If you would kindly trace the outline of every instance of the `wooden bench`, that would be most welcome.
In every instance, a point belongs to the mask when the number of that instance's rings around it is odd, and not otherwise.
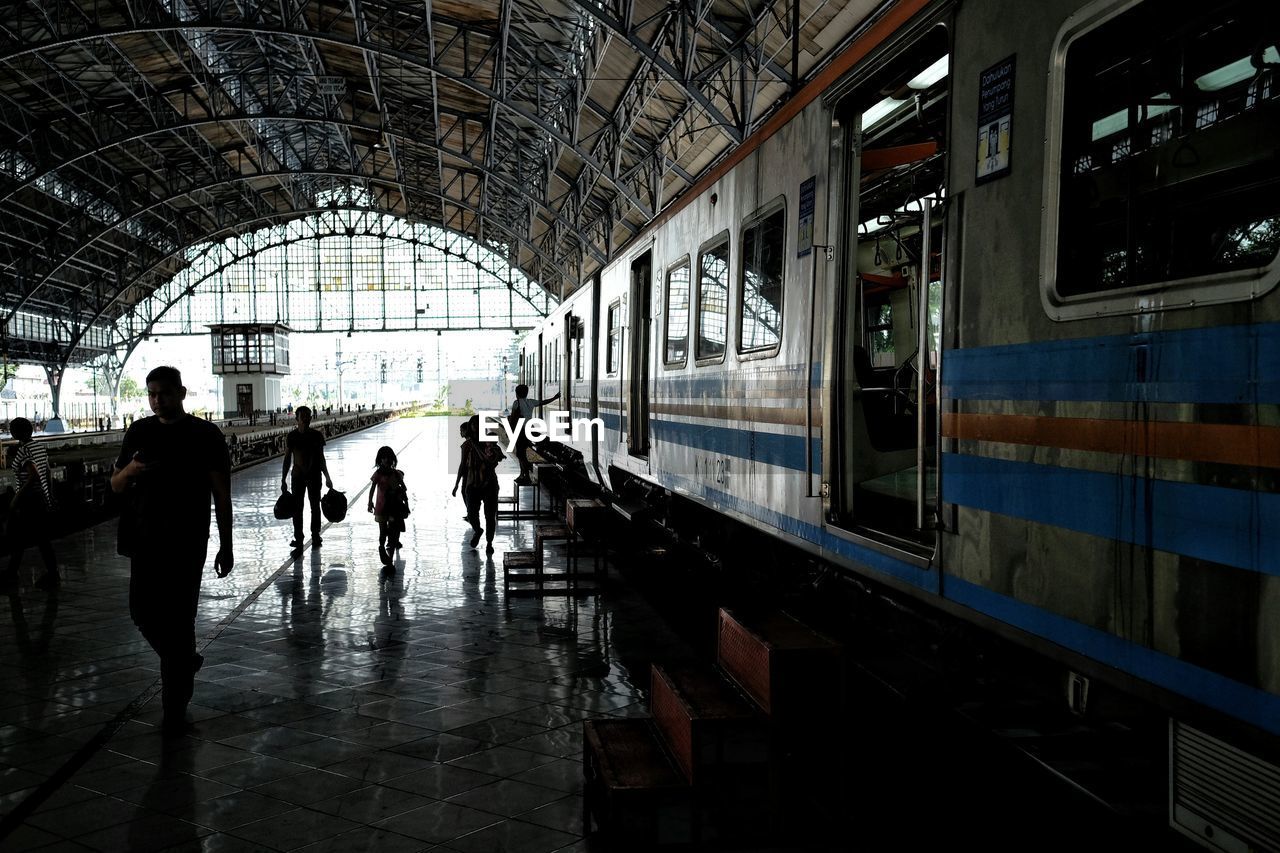
[[[757,710],[718,673],[695,666],[667,666],[655,664],[652,668],[650,711],[676,763],[690,785],[711,784],[731,765],[762,765],[768,762],[768,740],[763,721]]]
[[[542,509],[541,502],[541,490],[537,480],[532,478],[530,483],[520,483],[517,479],[513,479],[513,493],[511,497],[500,496],[498,500],[499,508],[497,515],[499,519],[504,520],[544,519],[552,516],[551,511]],[[522,489],[532,489],[530,508],[526,509],[522,507],[521,502]]]
[[[827,831],[840,810],[842,780],[835,771],[843,763],[833,752],[840,747],[844,694],[844,660],[841,646],[782,612],[749,618],[721,609],[717,633],[717,664],[769,717],[769,820],[775,832],[798,827],[820,834]]]
[[[593,573],[598,578],[601,574],[603,544],[605,540],[606,507],[600,500],[587,498],[569,498],[565,505],[565,523],[571,535],[570,561],[572,571],[577,571],[578,550],[572,546],[574,542],[591,546]]]
[[[650,721],[643,719],[584,720],[584,754],[583,825],[585,831],[592,832],[592,819],[612,849],[626,847],[645,850],[664,844],[684,844],[693,840],[695,827],[689,786],[674,767]]]
[[[655,724],[677,765],[691,786],[696,819],[703,841],[732,841],[749,843],[768,830],[771,807],[771,752],[767,719],[724,676],[714,670],[692,665],[653,665],[649,706]]]
[[[568,541],[571,537],[571,532],[566,525],[557,523],[538,524],[535,530],[535,550],[542,560],[546,543],[554,541]]]
[[[541,562],[536,552],[530,551],[506,551],[503,556],[503,575],[504,591],[510,591],[512,584],[533,582],[540,589],[543,584],[543,575]]]
[[[784,613],[773,613],[753,618],[744,618],[721,608],[717,633],[717,664],[771,719],[778,723],[808,725],[819,719],[839,718],[843,695],[843,654],[841,646]]]
[[[549,461],[541,461],[531,464],[531,477],[534,483],[546,490],[550,505],[549,512],[553,516],[558,514],[559,505],[563,497],[563,475],[559,465]]]

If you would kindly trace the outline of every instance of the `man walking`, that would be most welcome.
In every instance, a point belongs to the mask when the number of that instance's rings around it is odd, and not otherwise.
[[[332,489],[333,485],[324,455],[325,438],[320,431],[311,428],[312,412],[308,406],[299,406],[296,410],[297,427],[287,435],[283,465],[282,488],[288,490],[290,486],[290,471],[292,466],[292,493],[294,500],[294,512],[293,516],[294,540],[290,543],[296,554],[303,548],[303,519],[306,503],[310,503],[312,547],[319,548],[322,543],[320,533],[322,522],[320,503],[321,481],[322,474],[328,488]]]
[[[9,465],[16,472],[18,487],[10,505],[7,523],[10,546],[10,560],[6,571],[0,575],[0,587],[11,588],[17,583],[19,566],[26,548],[32,544],[37,546],[45,567],[45,574],[36,582],[36,586],[46,589],[56,588],[61,581],[50,539],[51,514],[53,505],[47,448],[32,440],[33,426],[27,418],[17,417],[10,424],[11,435],[19,441]]]
[[[194,675],[204,660],[195,650],[195,620],[202,574],[208,547],[211,497],[214,506],[220,542],[215,561],[217,577],[227,577],[234,565],[231,532],[230,459],[220,428],[185,412],[183,404],[187,393],[178,370],[169,366],[154,368],[145,379],[152,416],[136,421],[128,429],[110,482],[114,493],[127,493],[127,504],[120,521],[120,552],[131,558],[130,607],[132,619],[160,658],[165,732],[172,735],[186,730],[186,710],[194,689]]]

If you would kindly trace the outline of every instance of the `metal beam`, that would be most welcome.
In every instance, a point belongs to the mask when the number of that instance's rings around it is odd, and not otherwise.
[[[333,236],[345,236],[349,238],[356,236],[386,236],[393,239],[426,245],[442,253],[468,263],[480,271],[502,281],[497,274],[466,254],[435,243],[397,236],[393,237],[371,228],[365,228],[343,235],[315,233],[279,240],[272,240],[254,247],[248,252],[234,255],[231,259],[221,262],[212,270],[202,275],[197,281],[185,284],[180,292],[167,298],[161,309],[148,319],[139,335],[145,337],[166,312],[184,298],[194,295],[194,290],[211,278],[222,273],[234,265],[271,249],[306,241],[326,239]],[[545,317],[548,312],[546,307],[537,305],[527,293],[511,286],[508,280],[507,287],[512,290],[538,314]],[[66,349],[69,359],[74,354],[85,334],[93,327],[91,322],[70,341]],[[128,313],[134,313],[139,305],[134,305]],[[118,321],[113,327],[119,328]],[[116,319],[121,320],[125,315]],[[93,319],[100,319],[101,315]]]
[[[74,247],[69,254],[61,255],[46,241],[40,256],[53,267],[35,273],[35,281],[19,287],[20,296],[5,315],[6,320],[26,304],[28,300],[62,268],[88,246],[114,231],[130,220],[192,194],[236,183],[268,178],[287,179],[304,175],[342,178],[379,183],[393,183],[400,188],[402,196],[409,197],[406,182],[377,175],[355,174],[339,170],[301,168],[272,172],[262,171],[245,174],[233,173],[206,182],[185,184],[165,195],[146,194],[146,204],[121,211],[118,219],[107,223],[91,236],[72,235],[70,241]],[[545,200],[530,194],[525,187],[511,183],[496,173],[492,178],[514,194],[526,198],[531,207],[540,209],[554,222],[572,228],[561,212],[549,206]],[[352,121],[329,119],[315,119],[305,116],[289,116],[289,120],[301,123],[313,122],[365,129],[373,129]],[[227,119],[210,119],[193,121],[157,132],[164,133],[175,129],[195,127],[222,122]],[[586,237],[579,236],[598,260],[605,263],[606,255],[593,243],[587,243]],[[461,205],[459,201],[448,196],[441,196],[443,204]],[[472,212],[484,216],[488,213],[482,207],[466,206]],[[74,158],[73,162],[99,152],[90,152]],[[389,135],[401,138],[413,137],[387,131]],[[451,157],[466,159],[456,152],[449,151]],[[477,168],[481,168],[479,161],[467,160]],[[14,263],[10,263],[5,271],[14,270]]]
[[[533,110],[517,102],[502,102],[494,91],[475,77],[455,72],[440,64],[433,68],[426,66],[419,54],[406,48],[412,46],[407,41],[398,45],[382,44],[332,31],[317,31],[256,22],[197,19],[184,21],[169,15],[159,19],[134,25],[110,26],[90,31],[62,34],[54,38],[29,42],[10,50],[0,50],[0,65],[18,58],[87,41],[119,38],[128,35],[169,32],[183,30],[253,34],[309,39],[391,58],[451,80],[482,96],[500,102],[502,111],[537,127],[558,143],[573,151],[578,158],[593,168],[604,171],[604,166],[570,139],[566,129],[555,126]],[[615,183],[606,174],[605,183],[649,219],[653,214],[629,188]]]

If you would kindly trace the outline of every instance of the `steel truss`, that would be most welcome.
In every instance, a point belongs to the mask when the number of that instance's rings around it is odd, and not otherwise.
[[[10,4],[0,23],[0,338],[12,357],[62,365],[93,357],[123,340],[110,327],[130,328],[139,307],[189,265],[191,247],[340,206],[377,211],[472,238],[556,298],[577,286],[790,93],[821,51],[802,24],[836,15],[823,0],[777,7],[771,0],[492,0],[438,7],[429,0],[24,0]],[[53,332],[21,337],[16,319],[32,314],[46,318]]]
[[[249,233],[190,252],[189,266],[163,284],[116,321],[115,349],[127,348],[137,338],[160,333],[201,334],[209,323],[284,323],[299,332],[368,328],[368,323],[377,322],[380,330],[443,330],[453,326],[448,312],[426,316],[425,295],[448,299],[450,293],[480,293],[446,279],[445,287],[427,290],[421,283],[429,268],[439,273],[440,260],[424,256],[424,251],[475,269],[477,290],[500,295],[506,314],[486,312],[477,325],[487,328],[529,328],[554,305],[547,293],[510,267],[501,256],[479,246],[467,236],[401,220],[373,211],[340,210],[327,212]],[[356,313],[336,318],[317,312],[305,322],[289,311],[284,299],[305,292],[321,293],[319,280],[281,280],[278,276],[265,284],[256,284],[255,297],[274,296],[275,313],[263,314],[257,301],[246,301],[245,312],[233,314],[241,307],[226,286],[231,272],[277,249],[312,244],[319,258],[319,242],[326,244],[326,257],[332,256],[335,242],[346,246],[336,254],[352,256],[358,238],[375,238],[380,246],[396,244],[412,254],[414,315],[389,314],[384,300],[380,316]],[[351,278],[336,293],[343,299],[358,293],[397,293],[396,286]],[[180,303],[185,313],[162,330],[156,327]],[[194,310],[192,302],[200,296],[217,298]],[[345,320],[349,325],[333,326],[334,319]]]

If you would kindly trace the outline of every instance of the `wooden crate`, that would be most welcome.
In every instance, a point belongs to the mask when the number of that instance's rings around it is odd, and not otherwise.
[[[571,498],[566,501],[566,511],[565,515],[566,525],[573,531],[581,535],[591,532],[593,527],[599,525],[607,508],[602,502],[596,499]]]
[[[740,693],[718,673],[694,666],[664,666],[655,664],[652,669],[650,708],[655,722],[673,758],[691,785],[715,784],[722,777],[746,765],[763,766],[769,758],[767,733],[760,715]]]
[[[842,646],[783,613],[746,617],[721,608],[717,633],[717,664],[775,723],[800,724],[839,717],[843,702],[844,664]]]
[[[609,844],[609,849],[632,849],[649,850],[662,844],[688,844],[695,838],[690,788],[671,763],[651,722],[645,719],[584,720],[584,787],[583,791],[584,829],[590,833],[593,820]]]

